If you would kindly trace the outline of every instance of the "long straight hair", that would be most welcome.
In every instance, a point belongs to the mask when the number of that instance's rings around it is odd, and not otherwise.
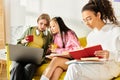
[[[51,19],[52,22],[52,20],[58,23],[61,35],[63,46],[64,49],[65,47],[65,40],[64,42],[65,38],[64,36],[67,35],[68,30],[69,31],[77,37],[75,38],[78,38],[74,31],[73,31],[65,25],[65,24],[62,18],[60,17],[55,17]],[[64,39],[64,40],[63,41],[63,39]]]

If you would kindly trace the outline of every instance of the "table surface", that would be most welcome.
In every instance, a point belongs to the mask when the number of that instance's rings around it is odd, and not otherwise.
[[[0,60],[7,60],[5,52],[6,52],[6,49],[0,49]]]

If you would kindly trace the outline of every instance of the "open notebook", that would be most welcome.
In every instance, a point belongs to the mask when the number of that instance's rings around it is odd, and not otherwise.
[[[94,53],[96,52],[94,51],[102,50],[102,46],[100,45],[94,45],[96,46],[92,46],[79,50],[69,52],[70,56],[75,59],[79,59],[89,57],[95,57]]]
[[[50,57],[61,57],[70,58],[68,56],[70,55],[73,59],[89,59],[86,57],[95,57],[94,52],[99,50],[103,50],[102,49],[101,45],[97,45],[89,47],[83,49],[69,52],[69,55],[67,54],[59,54],[55,53],[50,55],[45,56],[49,58]],[[88,58],[91,59],[93,58]],[[100,57],[99,56],[99,58],[100,58]]]
[[[70,64],[74,63],[79,64],[79,63],[84,64],[102,64],[106,62],[108,60],[104,59],[101,59],[97,57],[89,57],[87,58],[81,58],[81,60],[71,60],[66,62],[66,64]]]
[[[68,64],[68,65],[73,63],[76,64],[103,64],[107,61],[106,60],[102,61],[82,61],[74,60],[70,60],[72,61],[68,61],[64,64]]]

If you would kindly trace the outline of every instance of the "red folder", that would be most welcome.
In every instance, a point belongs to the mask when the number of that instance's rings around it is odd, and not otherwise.
[[[70,56],[75,59],[79,59],[87,57],[95,57],[94,52],[99,50],[103,50],[101,45],[97,45],[89,47],[88,47],[81,50],[73,51],[69,52]]]

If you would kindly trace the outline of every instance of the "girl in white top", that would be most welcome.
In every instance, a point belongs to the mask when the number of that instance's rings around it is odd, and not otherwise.
[[[109,80],[113,78],[118,76],[120,73],[120,62],[118,60],[118,56],[116,55],[120,54],[119,52],[120,50],[120,27],[116,24],[118,24],[117,21],[116,17],[114,15],[113,10],[111,6],[111,4],[109,0],[89,0],[89,2],[83,7],[82,12],[82,16],[84,21],[86,25],[93,29],[89,34],[87,37],[87,45],[90,46],[96,45],[98,44],[102,45],[103,50],[97,51],[95,53],[96,56],[104,57],[102,58],[109,60],[102,64],[81,64],[83,63],[76,64],[74,63],[69,65],[68,68],[66,75],[64,79],[65,80]],[[110,23],[109,24],[107,23],[108,19]]]

